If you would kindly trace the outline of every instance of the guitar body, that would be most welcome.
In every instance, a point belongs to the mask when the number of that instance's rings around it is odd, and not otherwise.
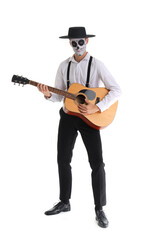
[[[107,127],[113,120],[116,113],[118,102],[119,101],[116,102],[112,105],[106,110],[102,112],[97,112],[93,114],[87,115],[84,116],[83,114],[79,112],[78,107],[78,103],[83,103],[85,98],[92,103],[95,104],[102,100],[108,93],[108,90],[105,88],[88,88],[80,84],[76,83],[74,83],[69,87],[68,92],[69,92],[76,95],[76,99],[74,100],[65,97],[65,101],[64,110],[67,114],[78,116],[90,126],[98,130]]]

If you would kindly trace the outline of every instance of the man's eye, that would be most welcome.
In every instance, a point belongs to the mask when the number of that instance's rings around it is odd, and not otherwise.
[[[77,43],[74,41],[72,41],[72,46],[75,47],[77,46]]]
[[[82,40],[79,40],[78,44],[81,46],[84,45],[84,40],[80,39]]]

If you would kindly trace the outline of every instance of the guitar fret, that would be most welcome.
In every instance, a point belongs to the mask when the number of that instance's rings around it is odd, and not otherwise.
[[[75,100],[76,96],[75,98],[75,95],[66,91],[65,91],[55,88],[48,86],[49,91],[50,91],[57,94],[61,95],[67,98],[69,98],[73,100]],[[29,82],[30,85],[37,86],[38,84],[39,83],[31,80]]]

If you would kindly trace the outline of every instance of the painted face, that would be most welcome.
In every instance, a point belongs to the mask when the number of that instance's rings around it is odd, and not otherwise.
[[[80,38],[82,39],[71,39],[70,42],[71,40],[71,45],[73,49],[73,51],[74,51],[76,55],[81,56],[83,55],[86,50],[86,39],[84,38]]]

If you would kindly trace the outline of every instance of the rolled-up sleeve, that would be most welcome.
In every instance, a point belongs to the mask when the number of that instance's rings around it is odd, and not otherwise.
[[[103,63],[99,61],[97,68],[99,77],[104,84],[104,85],[109,91],[107,95],[98,103],[96,104],[99,108],[101,112],[105,111],[107,109],[114,103],[119,99],[122,93],[120,87],[111,74]]]

